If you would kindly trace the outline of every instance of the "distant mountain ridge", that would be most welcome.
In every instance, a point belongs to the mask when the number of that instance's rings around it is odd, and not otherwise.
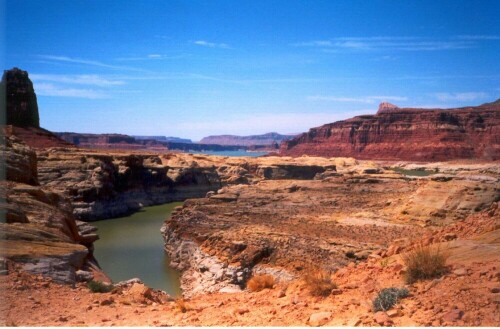
[[[285,135],[274,132],[264,134],[260,135],[240,136],[236,135],[214,135],[203,138],[199,143],[202,144],[233,145],[245,146],[249,146],[262,145],[271,146],[277,143],[278,144],[282,141],[291,139],[295,137],[295,135]]]
[[[183,138],[168,136],[143,136],[131,135],[137,140],[153,140],[165,142],[187,143],[192,143],[192,140]]]

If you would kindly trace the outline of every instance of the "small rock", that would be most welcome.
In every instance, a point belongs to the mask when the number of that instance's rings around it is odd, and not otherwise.
[[[467,269],[463,268],[460,268],[455,270],[454,269],[453,274],[454,274],[458,276],[463,276],[468,274]]]
[[[68,320],[68,318],[64,316],[60,316],[58,320],[58,321],[63,322],[67,322]]]
[[[334,295],[338,295],[342,294],[343,291],[340,289],[332,289],[331,294]]]
[[[495,294],[500,292],[500,288],[494,287],[496,288],[491,288],[490,291],[491,293],[495,293]]]
[[[236,309],[235,308],[235,313],[240,314],[238,315],[242,315],[249,312],[249,309],[245,307],[241,307]]]
[[[443,315],[442,320],[448,322],[455,322],[461,319],[464,313],[464,312],[459,309],[454,309],[448,312]]]
[[[392,324],[393,322],[389,316],[384,312],[376,312],[374,316],[374,321],[378,324],[382,326],[388,326]]]
[[[277,294],[277,298],[282,298],[286,296],[286,289],[280,289]]]
[[[317,313],[313,313],[310,317],[308,321],[309,325],[312,326],[316,327],[321,326],[327,323],[330,319],[332,315],[332,313],[330,312],[319,312]]]
[[[398,309],[392,309],[390,310],[389,310],[385,313],[391,318],[392,318],[400,316],[400,313]]]
[[[93,279],[93,275],[92,272],[80,270],[79,270],[77,271],[76,272],[76,277],[78,281],[83,282],[87,282],[92,280]]]
[[[110,305],[114,303],[114,299],[111,297],[107,299],[105,299],[99,303],[101,304],[99,305],[103,306]]]
[[[362,320],[360,318],[356,317],[348,321],[347,326],[351,327],[355,327],[361,324]]]

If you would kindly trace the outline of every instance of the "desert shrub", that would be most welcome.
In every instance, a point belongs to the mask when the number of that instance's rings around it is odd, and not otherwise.
[[[98,281],[96,281],[92,280],[88,282],[87,285],[90,290],[95,293],[104,293],[109,292],[113,289],[113,285]]]
[[[176,307],[180,312],[185,313],[190,310],[191,310],[191,308],[186,302],[184,299],[179,297],[180,298],[176,298],[175,301]]]
[[[407,267],[407,271],[405,277],[406,282],[410,284],[420,280],[438,277],[447,272],[446,261],[448,256],[438,248],[432,248],[429,246],[424,247],[419,247],[407,253],[403,257],[403,261]]]
[[[409,293],[408,289],[404,288],[396,288],[392,287],[390,288],[386,288],[381,290],[373,301],[373,308],[374,312],[382,311],[386,311],[393,307],[399,300],[408,297]]]
[[[273,288],[275,281],[274,277],[273,276],[268,274],[263,274],[265,275],[255,275],[250,279],[249,279],[247,283],[247,287],[250,291],[257,292],[267,288],[269,289]]]
[[[338,288],[334,282],[333,282],[329,273],[323,270],[319,270],[315,269],[316,270],[310,270],[305,274],[304,278],[305,286],[313,296],[327,296],[331,293],[332,289]]]

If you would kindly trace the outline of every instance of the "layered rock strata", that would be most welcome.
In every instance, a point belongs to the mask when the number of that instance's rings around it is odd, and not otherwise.
[[[308,159],[296,160],[289,158],[270,157],[261,159],[249,158],[237,158],[184,154],[161,154],[142,152],[117,152],[62,148],[37,151],[38,161],[38,179],[42,185],[66,195],[71,201],[76,217],[83,220],[94,220],[120,216],[136,211],[142,207],[174,201],[180,201],[190,198],[204,197],[208,191],[215,191],[226,185],[245,184],[264,179],[281,179],[285,178],[304,179],[312,179],[315,175],[335,171],[335,165],[326,160],[319,164],[308,163]],[[354,161],[352,158],[344,161]]]
[[[337,160],[336,171],[315,175],[316,179],[298,180],[291,179],[254,181],[252,185],[229,185],[203,199],[187,200],[181,208],[176,209],[162,229],[165,240],[165,248],[172,260],[172,265],[183,272],[181,283],[186,296],[215,291],[233,291],[238,287],[244,287],[246,280],[254,273],[271,273],[278,281],[301,277],[312,268],[319,267],[333,272],[353,261],[377,256],[379,251],[400,240],[408,242],[433,231],[437,227],[447,225],[478,211],[488,208],[500,195],[498,165],[490,164],[488,170],[458,170],[453,174],[418,177],[405,176],[368,162],[339,165]],[[330,166],[336,163],[330,159]]]
[[[453,109],[434,109],[402,108],[383,102],[375,115],[364,115],[314,128],[291,140],[282,142],[279,154],[291,156],[310,155],[333,157],[331,156],[344,156],[362,159],[423,161],[448,161],[452,159],[478,159],[495,160],[500,159],[500,101],[473,107],[469,107]]]
[[[76,283],[78,270],[92,268],[92,243],[97,239],[97,235],[91,230],[86,232],[81,231],[72,214],[71,203],[63,196],[37,184],[37,164],[35,154],[30,148],[20,142],[16,137],[2,135],[3,141],[1,148],[2,153],[5,158],[5,170],[7,180],[0,182],[0,208],[1,212],[0,231],[0,250],[2,256],[20,264],[24,270],[51,277],[54,281],[64,283]]]

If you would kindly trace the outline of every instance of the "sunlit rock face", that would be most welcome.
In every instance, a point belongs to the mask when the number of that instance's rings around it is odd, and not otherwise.
[[[425,161],[438,161],[456,159],[475,159],[496,160],[500,158],[500,101],[473,107],[468,107],[453,109],[436,109],[400,108],[389,103],[382,103],[376,115],[363,115],[313,128],[291,140],[282,142],[280,149],[281,154],[290,156],[311,155],[332,157],[337,156],[344,156],[362,159]]]
[[[39,127],[39,115],[36,95],[31,80],[29,79],[28,72],[16,68],[4,71],[0,88],[2,95],[2,100],[6,102],[6,124],[21,127]]]

